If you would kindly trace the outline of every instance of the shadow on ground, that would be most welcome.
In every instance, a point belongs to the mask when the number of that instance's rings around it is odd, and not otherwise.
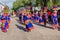
[[[59,24],[58,31],[60,31],[60,21]]]
[[[19,24],[26,25],[20,21],[21,20],[16,19],[16,20]]]
[[[47,26],[41,25],[38,23],[33,23],[36,25],[47,28],[52,29],[54,29],[50,26]],[[17,28],[18,28],[25,31],[27,30],[21,26],[17,25],[16,24]],[[24,25],[25,24],[21,23],[17,18],[16,21],[20,24]],[[58,31],[60,31],[60,27],[59,26]],[[49,23],[47,23],[51,25],[53,24]]]
[[[22,30],[26,32],[26,28],[22,27],[23,26],[16,25],[18,29]]]
[[[59,26],[58,31],[60,31],[60,27]]]
[[[48,26],[40,25],[39,23],[35,23],[33,24],[38,25],[46,28],[53,29],[52,27]]]

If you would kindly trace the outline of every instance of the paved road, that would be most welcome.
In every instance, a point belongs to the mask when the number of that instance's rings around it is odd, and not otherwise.
[[[25,26],[19,23],[18,18],[16,16],[15,18],[11,18],[11,25],[7,33],[3,33],[0,28],[0,40],[60,40],[60,31],[56,30],[53,30],[49,28],[51,27],[45,28],[45,27],[34,24],[34,29],[30,32],[25,32]],[[46,26],[52,26],[50,25],[46,24],[48,25]]]

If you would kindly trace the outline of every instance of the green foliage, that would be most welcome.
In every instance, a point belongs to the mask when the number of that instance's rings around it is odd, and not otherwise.
[[[24,6],[30,3],[30,0],[16,0],[13,4],[13,10],[15,10],[16,11],[20,6]]]
[[[21,6],[26,6],[28,4],[32,3],[36,3],[36,6],[41,6],[41,7],[45,5],[49,7],[50,9],[54,4],[59,5],[60,5],[60,0],[16,0],[13,4],[13,9],[16,10]]]
[[[50,0],[47,2],[47,7],[50,8],[53,6],[53,2],[54,1]]]
[[[60,6],[60,1],[56,4],[59,6]]]
[[[39,1],[36,0],[36,5],[39,6],[37,5],[43,6],[44,4],[43,0],[37,0]]]

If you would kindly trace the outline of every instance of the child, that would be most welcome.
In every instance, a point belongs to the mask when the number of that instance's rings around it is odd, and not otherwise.
[[[27,18],[26,22],[25,20],[26,28],[27,33],[28,32],[32,30],[34,28],[32,22],[30,15],[28,13]]]
[[[24,21],[24,24],[27,19],[27,14],[25,13],[23,17],[23,23]]]
[[[51,23],[52,19],[51,20],[52,11],[50,10],[48,10],[48,15],[49,23]]]
[[[34,22],[39,22],[39,20],[38,11],[36,11],[34,15]]]
[[[8,25],[7,29],[8,29],[10,25],[10,20],[11,22],[10,17],[10,15],[7,15],[5,18],[8,23]]]
[[[53,25],[53,29],[58,29],[58,25],[59,27],[58,22],[57,15],[57,11],[55,10],[53,14],[52,12],[52,18],[53,22],[52,27]]]
[[[24,8],[22,11],[22,23],[24,23],[24,19],[26,11]]]
[[[43,16],[44,22],[44,26],[46,26],[46,24],[48,21],[48,15],[46,7],[44,10]]]
[[[10,20],[11,22],[10,17],[11,16],[7,13],[4,13],[3,18],[5,18],[5,19],[8,23],[8,25],[7,29],[8,29],[10,25]]]
[[[6,33],[7,31],[8,23],[5,19],[5,18],[2,19],[3,21],[1,25],[1,27],[2,31]]]
[[[39,13],[40,15],[39,19],[39,23],[42,25],[44,25],[43,14],[42,9]]]

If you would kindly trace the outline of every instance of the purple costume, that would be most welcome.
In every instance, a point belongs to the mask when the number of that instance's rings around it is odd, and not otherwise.
[[[54,14],[52,14],[53,23],[54,25],[58,24],[57,15],[55,17]]]

